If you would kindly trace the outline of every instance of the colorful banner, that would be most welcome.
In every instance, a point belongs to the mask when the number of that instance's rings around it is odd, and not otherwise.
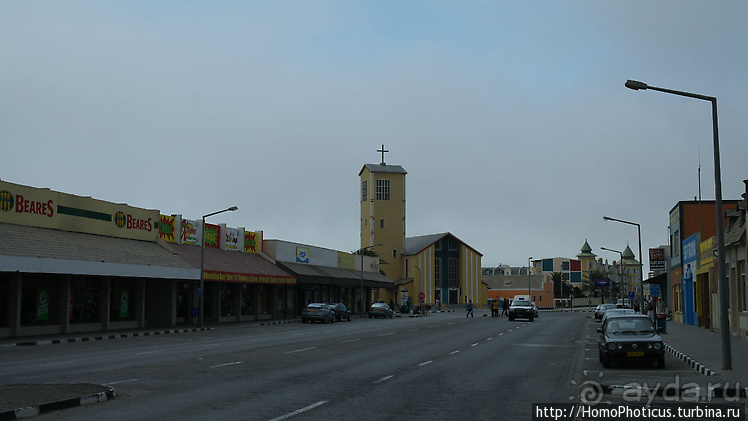
[[[37,321],[49,321],[49,289],[38,289],[37,312]]]
[[[206,223],[205,226],[204,233],[205,237],[204,242],[205,247],[212,248],[220,248],[221,228],[219,225],[217,225]]]
[[[204,280],[209,281],[244,283],[282,284],[296,284],[296,278],[292,276],[273,276],[263,275],[245,274],[228,272],[208,271],[207,270],[203,272]]]
[[[225,227],[225,250],[236,251],[243,251],[244,247],[243,248],[244,228],[237,228]]]
[[[201,226],[201,221],[196,220],[182,219],[181,224],[180,235],[182,244],[199,245],[202,237]]]
[[[246,231],[244,233],[244,253],[258,253],[258,232]]]
[[[662,248],[649,248],[649,262],[650,270],[655,271],[666,271],[666,265],[665,250]]]
[[[337,252],[338,262],[338,268],[356,270],[356,256],[352,254],[348,253],[341,252]]]
[[[159,238],[166,242],[170,242],[172,243],[176,242],[176,234],[177,232],[175,224],[176,224],[176,217],[172,216],[164,215],[160,215],[159,220]]]
[[[119,315],[120,319],[127,319],[129,316],[129,292],[128,290],[124,290],[122,291],[121,292],[120,313]]]

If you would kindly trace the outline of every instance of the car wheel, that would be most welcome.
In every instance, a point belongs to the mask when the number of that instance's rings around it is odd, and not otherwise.
[[[533,316],[530,316],[529,318],[529,322],[533,322],[534,319]]]
[[[603,355],[602,358],[602,363],[604,368],[610,368],[611,366],[611,364],[610,360],[607,356]]]
[[[347,319],[350,323],[352,320],[352,319],[351,315],[350,316],[349,314]]]
[[[508,321],[514,321],[514,317],[510,316],[508,316]]]
[[[598,348],[598,352],[599,362],[602,363],[603,361],[603,354],[601,350],[599,349]]]
[[[665,362],[664,355],[663,355],[656,361],[657,365],[657,368],[665,368]]]
[[[323,317],[322,322],[323,324],[327,324],[327,318],[325,317]]]

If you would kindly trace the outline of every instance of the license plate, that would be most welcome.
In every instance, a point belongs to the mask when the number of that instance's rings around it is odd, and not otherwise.
[[[629,351],[628,353],[627,351],[627,356],[630,357],[642,357],[644,356],[644,352],[635,352]]]

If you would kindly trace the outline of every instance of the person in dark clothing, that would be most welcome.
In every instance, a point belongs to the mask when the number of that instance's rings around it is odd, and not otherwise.
[[[505,315],[508,316],[509,302],[508,298],[504,298],[503,303],[501,316]]]
[[[473,305],[472,300],[469,300],[467,304],[466,305],[466,317],[474,317]]]

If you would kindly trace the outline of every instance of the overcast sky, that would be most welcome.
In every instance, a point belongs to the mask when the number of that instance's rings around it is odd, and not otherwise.
[[[266,238],[287,240],[349,252],[359,247],[359,172],[364,164],[381,162],[380,145],[389,150],[385,162],[407,169],[407,236],[450,232],[483,254],[483,266],[526,265],[528,257],[576,257],[586,239],[598,256],[613,261],[619,256],[599,247],[623,250],[628,243],[638,258],[636,227],[602,220],[605,215],[642,224],[642,250],[668,243],[668,213],[677,202],[697,197],[700,165],[703,200],[715,198],[711,109],[709,102],[649,91],[626,90],[625,80],[718,97],[723,199],[740,199],[748,173],[748,81],[748,1],[385,1],[4,1],[0,2],[0,179],[196,218],[236,204],[240,210],[211,218],[211,222],[264,231]]]

